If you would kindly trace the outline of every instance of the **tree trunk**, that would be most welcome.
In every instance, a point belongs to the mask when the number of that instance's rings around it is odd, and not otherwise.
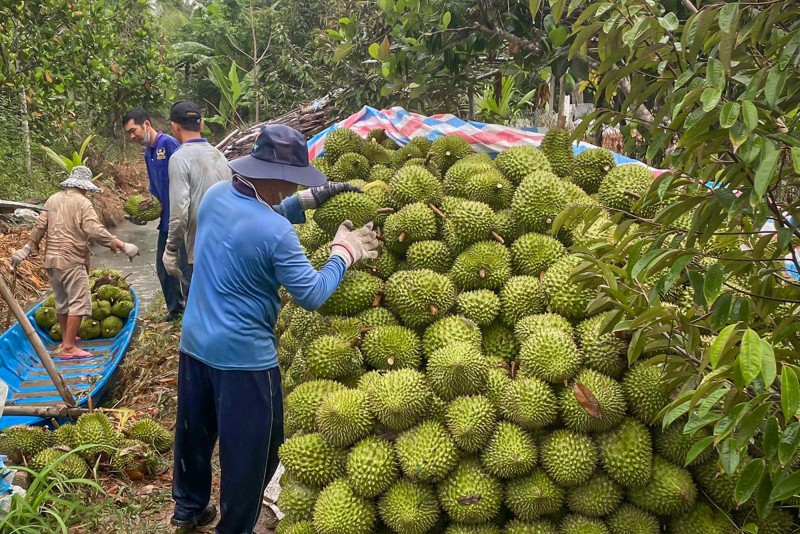
[[[21,127],[23,139],[23,153],[26,176],[28,180],[32,180],[31,142],[30,127],[28,119],[28,111],[25,87],[20,87],[20,96],[21,114],[20,112]]]
[[[558,117],[557,124],[559,128],[566,128],[565,99],[565,78],[566,77],[562,76],[559,81],[558,106]]]
[[[255,122],[256,124],[260,122],[260,98],[259,89],[258,66],[260,59],[258,53],[258,46],[256,37],[254,15],[254,10],[253,1],[250,0],[250,17],[251,31],[253,43],[252,59],[253,61],[253,87],[255,98]]]

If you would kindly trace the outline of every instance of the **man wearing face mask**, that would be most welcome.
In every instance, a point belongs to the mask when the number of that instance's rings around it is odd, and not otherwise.
[[[123,129],[132,142],[145,146],[144,158],[149,178],[149,193],[161,203],[162,211],[158,226],[159,235],[156,256],[156,271],[158,276],[168,313],[164,320],[171,321],[183,313],[186,296],[185,288],[178,278],[167,273],[162,259],[166,248],[169,224],[169,181],[168,166],[170,158],[180,145],[175,138],[161,131],[156,131],[153,127],[148,113],[142,107],[136,107],[129,110],[123,117]],[[183,271],[188,271],[186,248],[181,246],[178,257],[178,268]],[[147,223],[135,217],[126,216],[133,224],[144,225]],[[144,202],[151,201],[147,198]]]

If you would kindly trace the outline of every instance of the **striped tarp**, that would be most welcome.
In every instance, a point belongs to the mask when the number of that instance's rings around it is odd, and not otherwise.
[[[308,141],[310,160],[324,155],[324,142],[329,133],[338,128],[349,128],[365,138],[371,129],[383,128],[391,139],[401,146],[405,145],[413,137],[424,136],[432,140],[444,135],[457,135],[468,141],[475,151],[494,155],[507,148],[526,145],[539,146],[544,136],[535,129],[525,129],[464,120],[450,114],[426,116],[410,112],[400,107],[379,110],[365,105],[360,111],[320,132]],[[613,153],[617,164],[644,164],[628,157]],[[597,146],[581,141],[573,146],[575,154]],[[647,167],[656,176],[665,171]]]

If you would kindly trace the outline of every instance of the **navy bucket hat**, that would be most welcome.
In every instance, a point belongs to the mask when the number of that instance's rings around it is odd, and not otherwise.
[[[305,138],[300,132],[288,126],[279,124],[270,124],[261,127],[254,142],[250,154],[233,160],[228,163],[233,172],[245,178],[260,180],[281,180],[307,187],[315,187],[323,185],[327,180],[324,174],[309,164],[307,144]]]

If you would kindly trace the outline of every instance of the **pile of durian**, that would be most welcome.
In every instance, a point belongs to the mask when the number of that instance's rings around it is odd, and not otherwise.
[[[83,478],[96,467],[101,470],[123,473],[136,478],[161,470],[165,464],[161,455],[171,449],[174,443],[174,434],[150,418],[141,417],[127,424],[121,429],[103,412],[96,411],[81,415],[75,422],[62,424],[52,431],[45,427],[19,425],[5,429],[0,436],[0,453],[7,455],[14,465],[25,465],[38,473],[49,467],[51,476],[58,474],[68,479]]]
[[[738,478],[720,474],[716,453],[708,448],[684,467],[688,451],[708,433],[683,434],[683,418],[662,430],[657,414],[670,403],[670,391],[659,364],[627,365],[627,340],[612,333],[600,335],[608,310],[589,305],[596,296],[570,277],[581,260],[570,248],[621,239],[629,225],[615,224],[617,213],[648,215],[642,200],[653,178],[641,165],[617,165],[611,152],[591,148],[575,156],[566,131],[549,130],[540,148],[511,148],[494,157],[476,153],[461,137],[415,138],[400,149],[378,129],[363,139],[348,129],[337,129],[326,140],[324,157],[312,162],[332,180],[352,182],[365,192],[340,194],[321,206],[296,231],[312,264],[319,269],[330,256],[330,241],[342,220],[351,219],[357,227],[371,220],[380,228],[380,257],[354,265],[332,297],[317,311],[303,310],[285,294],[277,329],[284,398],[286,440],[278,452],[284,468],[278,505],[284,515],[277,534],[364,534],[372,532],[474,534],[724,534],[736,531],[732,520],[756,522],[762,534],[794,533],[794,512],[777,508],[764,520],[756,519],[751,501],[737,508],[732,494]],[[679,288],[670,297],[680,306],[690,288]]]
[[[92,314],[82,320],[79,330],[78,335],[82,340],[91,340],[99,338],[115,338],[124,327],[134,307],[129,285],[119,271],[104,269],[95,269],[90,274],[90,285],[92,292]],[[56,313],[54,297],[52,293],[34,313],[34,319],[39,328],[48,335],[53,341],[58,342],[62,341],[63,332]]]

